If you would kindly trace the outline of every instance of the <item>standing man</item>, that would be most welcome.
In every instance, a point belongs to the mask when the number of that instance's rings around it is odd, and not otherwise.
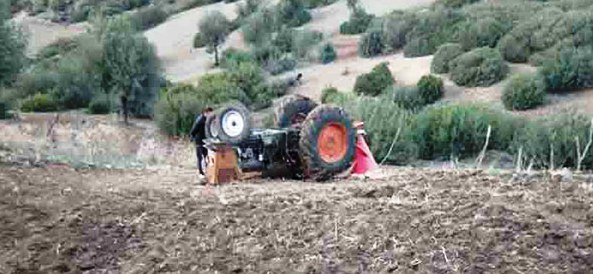
[[[204,141],[206,138],[206,129],[205,131],[206,121],[207,117],[212,113],[213,109],[209,107],[205,107],[200,114],[198,114],[193,124],[190,134],[191,139],[195,142],[196,147],[197,163],[198,168],[201,175],[205,175],[202,165],[202,161],[204,160],[207,155],[207,150],[204,146]]]

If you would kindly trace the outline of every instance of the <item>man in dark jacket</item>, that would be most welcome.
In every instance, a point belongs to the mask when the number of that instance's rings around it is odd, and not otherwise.
[[[205,175],[202,165],[202,163],[207,155],[207,150],[204,146],[204,141],[206,138],[206,120],[213,110],[212,108],[206,106],[202,111],[196,118],[191,129],[190,134],[191,139],[196,143],[197,164],[198,168],[201,175]]]

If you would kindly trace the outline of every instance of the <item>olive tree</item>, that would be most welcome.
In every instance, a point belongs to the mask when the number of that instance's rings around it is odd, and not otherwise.
[[[104,59],[104,79],[108,86],[107,90],[111,92],[115,92],[119,93],[121,105],[126,123],[130,112],[136,116],[148,116],[152,114],[154,103],[160,82],[159,62],[153,47],[143,35],[135,30],[132,23],[127,16],[112,18],[108,23],[103,37]]]
[[[210,13],[202,19],[199,23],[199,31],[203,40],[206,45],[209,52],[213,52],[215,57],[215,66],[219,65],[218,47],[226,40],[226,38],[230,31],[230,23],[226,17],[219,11],[215,11]]]
[[[19,29],[12,25],[12,23],[8,20],[10,16],[9,7],[5,2],[4,4],[0,4],[0,85],[4,85],[12,83],[16,76],[20,71],[24,65],[26,60],[25,55],[26,41],[23,35]]]

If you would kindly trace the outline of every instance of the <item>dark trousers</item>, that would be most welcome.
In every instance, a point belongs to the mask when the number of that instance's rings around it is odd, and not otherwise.
[[[196,145],[197,164],[199,171],[201,175],[205,175],[205,171],[203,169],[202,163],[205,159],[207,157],[208,151],[203,145]]]

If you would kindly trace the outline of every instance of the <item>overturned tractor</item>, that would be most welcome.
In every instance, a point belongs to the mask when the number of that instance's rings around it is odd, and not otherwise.
[[[238,166],[242,172],[261,172],[263,177],[279,177],[301,179],[327,180],[334,175],[345,171],[351,167],[355,153],[356,131],[348,114],[341,107],[326,105],[319,105],[307,98],[301,96],[293,95],[285,98],[279,103],[274,112],[274,128],[268,129],[260,129],[252,128],[250,113],[242,104],[233,104],[219,109],[206,120],[207,143],[222,143],[227,144],[235,148],[238,158]]]

